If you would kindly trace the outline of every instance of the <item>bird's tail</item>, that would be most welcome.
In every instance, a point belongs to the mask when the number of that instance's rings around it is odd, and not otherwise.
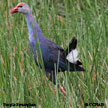
[[[74,36],[73,38],[69,44],[68,48],[65,50],[66,58],[70,65],[70,71],[84,71],[86,70],[79,65],[82,65],[82,63],[78,60],[77,55],[78,57],[78,52],[76,48],[77,44],[77,40]]]
[[[77,55],[78,57],[78,52],[76,48],[77,44],[77,40],[74,36],[73,38],[69,44],[68,48],[65,50],[66,59],[71,63],[79,65],[83,64],[78,60]]]
[[[71,52],[73,50],[75,50],[77,45],[77,40],[74,36],[69,44],[68,48],[65,50],[65,54],[68,55],[70,51]]]

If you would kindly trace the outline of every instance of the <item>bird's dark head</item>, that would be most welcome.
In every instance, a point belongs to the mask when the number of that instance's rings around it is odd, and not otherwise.
[[[25,3],[22,2],[20,3],[16,6],[14,7],[16,8],[11,9],[11,14],[13,14],[19,12],[24,14],[28,14],[30,11],[30,10],[29,6]]]

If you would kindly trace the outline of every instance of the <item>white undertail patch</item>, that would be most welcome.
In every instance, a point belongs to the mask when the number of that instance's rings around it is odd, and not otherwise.
[[[66,57],[67,60],[72,63],[76,63],[78,59],[77,56],[78,56],[78,52],[75,48],[75,50],[72,50]]]

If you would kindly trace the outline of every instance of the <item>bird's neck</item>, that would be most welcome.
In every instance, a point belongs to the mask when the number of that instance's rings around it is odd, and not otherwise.
[[[39,34],[43,34],[42,33],[37,23],[35,22],[33,17],[31,13],[26,15],[25,16],[26,19],[29,32],[29,40],[31,41],[36,39],[36,41],[39,37],[39,36],[43,36]],[[42,37],[40,37],[40,38],[41,38]]]

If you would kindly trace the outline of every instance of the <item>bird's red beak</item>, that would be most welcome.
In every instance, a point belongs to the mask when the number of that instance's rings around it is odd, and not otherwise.
[[[19,12],[18,9],[18,7],[24,5],[23,1],[22,3],[19,3],[15,8],[11,9],[10,13],[12,14],[15,13]]]
[[[13,13],[17,13],[18,11],[18,7],[14,7],[16,8],[11,9],[10,13],[13,14]]]

